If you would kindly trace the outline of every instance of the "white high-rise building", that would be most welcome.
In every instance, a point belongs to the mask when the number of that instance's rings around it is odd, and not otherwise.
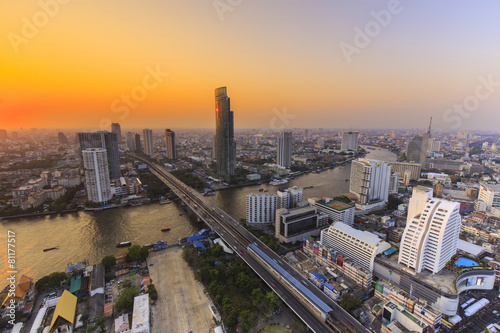
[[[394,172],[390,177],[389,194],[393,194],[398,193],[399,177],[400,176],[398,172]]]
[[[286,168],[290,168],[292,159],[292,132],[282,132],[277,139],[277,164],[281,166]]]
[[[357,196],[359,204],[365,205],[377,201],[382,201],[386,202],[388,198],[391,174],[391,167],[387,162],[364,159],[358,159],[353,161],[352,162],[351,167],[350,192]]]
[[[136,149],[135,134],[131,132],[127,132],[126,135],[126,144],[129,151],[134,152]]]
[[[417,273],[425,269],[429,270],[434,274],[438,273],[452,257],[456,253],[460,230],[461,222],[461,217],[459,213],[460,203],[447,201],[442,199],[433,198],[433,190],[429,188],[419,186],[414,188],[412,197],[409,203],[407,221],[406,227],[401,240],[398,262],[410,268],[414,269]]]
[[[299,187],[295,186],[292,187],[287,189],[283,191],[277,191],[279,208],[294,208],[298,205],[297,204],[303,201],[303,189]]]
[[[373,271],[373,266],[376,255],[390,248],[391,245],[372,233],[355,229],[348,225],[341,222],[334,222],[330,227],[321,231],[321,244],[339,252],[344,256],[352,260],[357,264],[371,272]]]
[[[346,151],[352,151],[356,152],[358,149],[358,140],[359,132],[357,131],[350,131],[348,132],[344,132],[342,135],[341,150]]]
[[[147,155],[152,156],[154,152],[153,140],[152,131],[151,129],[145,129],[143,130],[144,142],[144,153]]]
[[[248,195],[247,196],[247,223],[261,224],[273,224],[275,220],[275,213],[279,206],[279,198],[277,194],[269,193],[263,193],[261,194],[253,193]]]
[[[478,202],[482,202],[485,204],[480,204],[479,207],[485,207],[484,211],[485,210],[491,213],[493,209],[500,209],[500,185],[485,184],[481,184],[478,197]]]
[[[89,148],[82,151],[82,156],[85,173],[85,182],[89,201],[103,203],[112,199],[112,193],[110,183],[108,164],[107,153],[106,149],[98,148]]]

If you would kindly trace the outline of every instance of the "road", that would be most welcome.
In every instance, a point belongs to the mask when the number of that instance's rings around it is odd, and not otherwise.
[[[260,249],[297,280],[302,282],[315,296],[333,309],[328,315],[332,315],[338,324],[337,331],[347,331],[353,324],[359,332],[371,332],[347,312],[286,263],[275,253],[267,248],[262,242],[227,214],[193,189],[181,182],[160,166],[137,156],[133,156],[149,165],[151,171],[155,174],[201,218],[216,232],[220,235],[223,240],[234,249],[251,268],[271,287],[270,281],[273,276],[262,264],[254,259],[253,255],[247,252],[247,247],[251,242]],[[330,332],[333,330],[327,326],[322,318],[316,315],[311,307],[300,297],[283,285],[278,283],[274,289],[276,293],[304,322],[314,332]]]

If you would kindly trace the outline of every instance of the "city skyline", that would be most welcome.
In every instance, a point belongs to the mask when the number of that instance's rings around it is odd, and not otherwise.
[[[57,6],[49,9],[35,1],[4,4],[9,14],[0,24],[5,36],[0,43],[3,94],[0,98],[2,128],[11,129],[38,127],[63,128],[79,126],[97,130],[108,129],[111,123],[120,123],[122,127],[148,127],[153,120],[158,127],[183,128],[210,128],[212,123],[213,87],[228,86],[234,100],[233,107],[238,113],[234,128],[293,128],[297,127],[390,128],[426,127],[427,119],[433,115],[436,129],[492,129],[499,120],[500,92],[500,72],[496,60],[500,55],[496,16],[500,8],[497,2],[484,2],[481,7],[464,1],[437,4],[429,2],[389,1],[308,4],[297,1],[270,3],[260,1],[240,3],[224,10],[217,9],[211,1],[198,6],[182,2],[165,3],[154,1],[145,6],[133,3],[67,3],[54,0]],[[88,26],[86,16],[92,16],[96,28]]]

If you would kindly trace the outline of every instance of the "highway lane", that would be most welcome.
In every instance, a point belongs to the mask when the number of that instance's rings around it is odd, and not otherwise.
[[[161,167],[157,165],[153,165],[144,159],[139,158],[150,165],[155,174],[174,190],[179,197],[183,196],[183,199],[193,203],[196,211],[203,218],[212,220],[211,227],[215,229],[219,229],[219,234],[227,242],[229,238],[233,238],[228,243],[238,252],[246,253],[246,246],[251,242],[264,251],[268,249],[259,239],[249,232],[230,216],[212,203],[193,189],[184,184]],[[340,321],[346,324],[353,323],[359,332],[371,332],[336,303],[322,292],[309,281],[282,260],[277,254],[270,250],[265,253],[273,259],[285,270],[299,281],[305,281],[306,287],[325,303],[333,309],[332,314]],[[286,301],[288,298],[297,300],[289,290],[281,295],[277,293],[293,310],[293,304]],[[252,265],[245,259],[244,253],[241,257],[257,272],[267,272],[259,262]],[[300,314],[296,312],[306,323],[312,330],[311,323],[307,322]],[[265,273],[260,277],[269,285],[269,280],[265,280]],[[313,315],[315,322],[319,322],[318,318]],[[304,308],[308,307],[304,304]],[[268,276],[270,278],[270,272]]]

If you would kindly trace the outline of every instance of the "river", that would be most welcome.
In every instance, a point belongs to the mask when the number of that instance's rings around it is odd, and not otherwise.
[[[49,216],[5,221],[0,223],[0,248],[3,264],[0,273],[0,281],[6,281],[8,268],[7,255],[7,231],[15,231],[16,247],[16,265],[18,274],[25,274],[36,279],[55,271],[63,271],[68,264],[87,259],[92,263],[99,262],[102,257],[117,253],[116,244],[123,241],[130,241],[134,244],[144,245],[160,240],[165,240],[169,243],[174,243],[179,239],[190,235],[205,225],[197,222],[193,215],[188,215],[180,205],[173,203],[165,205],[153,204],[135,207],[111,209],[99,212],[81,212],[59,216]],[[304,190],[304,198],[315,197],[336,196],[348,191],[350,172],[350,163],[316,174],[310,173],[291,180],[286,186],[314,187]],[[264,185],[235,188],[219,191],[210,199],[237,220],[246,217],[246,194],[259,192],[260,187],[273,193],[277,190],[277,186]],[[368,150],[367,158],[388,161],[396,161],[396,155],[387,150],[376,148],[376,150]],[[57,246],[58,249],[46,252],[42,249]],[[169,226],[171,230],[164,233],[159,229]]]

